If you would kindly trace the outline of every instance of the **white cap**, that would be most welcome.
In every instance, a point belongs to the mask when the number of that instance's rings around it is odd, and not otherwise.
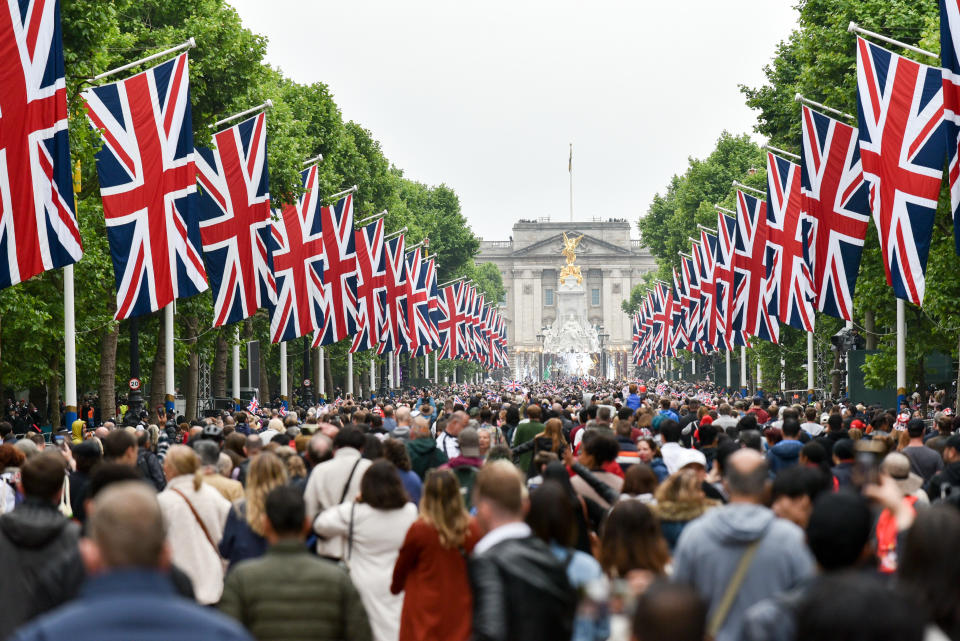
[[[700,464],[705,470],[707,466],[706,457],[701,451],[688,448],[684,448],[676,454],[676,468],[681,469],[692,464]]]

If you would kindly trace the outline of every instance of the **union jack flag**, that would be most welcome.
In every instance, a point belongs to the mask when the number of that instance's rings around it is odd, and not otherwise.
[[[878,230],[888,285],[892,284],[896,297],[921,305],[924,296],[926,267],[945,154],[946,138],[943,129],[944,110],[942,76],[940,69],[917,63],[857,37],[858,134],[864,177],[870,185],[870,199],[873,218]]]
[[[717,263],[715,267],[716,304],[718,329],[718,346],[729,351],[736,345],[749,345],[746,335],[743,331],[735,329],[732,316],[733,294],[733,275],[734,247],[737,223],[736,218],[724,214],[718,211],[717,248]]]
[[[253,396],[247,407],[247,411],[252,414],[256,414],[259,410],[259,404],[256,396]]]
[[[416,355],[423,355],[432,351],[432,337],[429,304],[429,287],[427,266],[422,258],[420,248],[418,247],[406,254],[408,293],[406,301],[406,311],[407,333],[409,337],[408,349]]]
[[[114,266],[117,301],[116,319],[124,319],[157,311],[176,299],[189,297],[207,289],[206,275],[201,255],[201,237],[199,229],[195,163],[189,90],[188,58],[186,53],[122,81],[88,89],[83,92],[89,119],[105,141],[96,158],[107,231]]]
[[[67,109],[59,3],[54,0],[19,1],[0,9],[0,159],[0,289],[16,284],[44,271],[75,263],[82,257],[82,246],[74,208],[69,151]]]
[[[463,312],[463,300],[466,290],[465,284],[459,281],[446,286],[442,289],[438,298],[438,321],[437,326],[440,339],[440,357],[444,359],[458,359],[465,353],[465,339],[464,328],[467,320]]]
[[[278,409],[278,413],[279,417],[284,418],[287,414],[287,410],[286,408],[282,403]]]
[[[687,348],[689,340],[686,329],[686,318],[688,311],[685,301],[685,294],[684,283],[675,268],[673,271],[673,287],[671,291],[672,299],[671,346],[671,352],[674,356],[679,350]]]
[[[440,340],[438,327],[439,317],[439,294],[437,284],[437,270],[434,258],[429,258],[425,260],[425,268],[427,273],[428,291],[428,319],[430,334],[431,350],[439,349],[440,345]]]
[[[810,226],[802,212],[800,184],[800,166],[769,152],[767,156],[767,207],[766,211],[767,233],[766,253],[764,262],[767,276],[766,293],[770,313],[776,315],[780,322],[810,332],[814,329],[813,281],[808,264],[808,237]]]
[[[352,193],[348,193],[334,205],[321,207],[321,232],[323,240],[323,255],[321,279],[323,284],[323,324],[314,335],[313,346],[333,344],[356,333],[358,260],[356,252]]]
[[[266,151],[266,127],[265,114],[261,113],[214,135],[215,149],[197,148],[197,177],[202,189],[200,193],[199,223],[214,305],[214,326],[221,326],[252,316],[258,308],[276,303],[276,284],[273,275],[271,220],[268,169]]]
[[[382,218],[355,231],[358,270],[357,287],[357,331],[350,349],[351,353],[372,349],[376,346],[383,327],[383,313],[386,284],[386,261],[384,251],[384,223]]]
[[[655,387],[655,391],[658,396],[664,396],[668,389],[667,383],[661,382]]]
[[[733,302],[733,317],[734,327],[756,337],[776,343],[779,339],[779,321],[770,312],[765,298],[766,278],[765,260],[767,232],[766,202],[738,189],[737,194],[737,228],[734,249]]]
[[[699,251],[701,271],[700,275],[701,307],[701,326],[699,338],[711,347],[717,344],[718,324],[716,302],[716,294],[715,273],[717,258],[718,240],[716,234],[700,230],[701,241],[695,249]]]
[[[463,329],[465,341],[465,351],[463,356],[465,360],[472,360],[476,357],[475,336],[475,327],[474,310],[476,299],[476,289],[471,285],[465,282],[464,287],[463,307],[462,311],[464,315],[464,322]]]
[[[475,294],[472,315],[472,321],[474,341],[473,356],[472,360],[480,364],[484,364],[487,354],[487,346],[485,333],[486,307],[484,303],[484,295],[478,291]]]
[[[518,381],[513,380],[506,383],[504,387],[506,391],[513,392],[519,392],[522,390],[522,386]]]
[[[276,247],[273,255],[274,271],[277,287],[277,305],[271,310],[271,341],[276,343],[311,334],[323,325],[321,265],[323,258],[323,243],[321,227],[318,167],[314,164],[301,173],[304,190],[296,205],[286,205],[271,229]]]
[[[948,170],[954,226],[955,252],[960,256],[960,2],[956,0],[940,0],[940,49],[944,110],[944,118],[946,125],[948,157]]]
[[[407,334],[406,303],[409,292],[408,288],[405,258],[405,243],[404,234],[386,241],[384,248],[386,269],[385,281],[386,285],[384,304],[384,322],[377,351],[380,355],[390,352],[401,352],[407,349],[410,340]]]
[[[466,405],[462,399],[459,395],[454,395],[452,401],[454,405],[459,405],[464,406]]]
[[[818,310],[834,317],[852,321],[854,291],[870,214],[868,186],[863,177],[856,128],[837,121],[803,105],[802,113],[801,185],[805,212],[813,224],[811,251],[814,290]]]
[[[686,298],[687,312],[685,316],[685,330],[688,341],[687,347],[688,351],[694,351],[698,342],[698,332],[700,321],[700,289],[698,268],[694,261],[693,254],[689,257],[683,256],[681,260],[681,273],[683,281],[682,293]]]

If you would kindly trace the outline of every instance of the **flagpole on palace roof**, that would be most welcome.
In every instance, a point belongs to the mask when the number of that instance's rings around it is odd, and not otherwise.
[[[137,66],[143,63],[186,49],[196,48],[196,40],[192,37],[183,43],[165,50],[137,60],[99,74],[90,79],[89,82],[94,82],[109,76]]]
[[[264,103],[229,116],[217,121],[209,126],[209,128],[215,128],[230,121],[238,119],[250,114],[274,107],[272,100],[267,99]]]
[[[569,158],[568,162],[569,182],[569,198],[570,218],[570,222],[573,222],[573,195],[572,172],[572,141],[569,145]]]

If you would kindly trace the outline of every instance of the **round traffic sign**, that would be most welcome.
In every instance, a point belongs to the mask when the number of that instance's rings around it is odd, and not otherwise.
[[[128,384],[130,391],[136,391],[140,389],[142,384],[141,379],[134,377],[129,380]]]
[[[308,387],[312,384],[311,383],[310,379],[304,379],[303,384],[304,387]]]

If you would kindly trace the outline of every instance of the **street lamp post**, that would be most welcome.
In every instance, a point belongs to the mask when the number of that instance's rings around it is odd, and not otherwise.
[[[606,378],[605,353],[604,347],[605,341],[609,338],[609,334],[605,333],[602,324],[597,327],[600,353],[601,378]]]
[[[536,337],[540,344],[538,370],[536,380],[541,381],[543,380],[543,347],[545,339],[545,335],[544,333],[547,328],[543,327]]]

